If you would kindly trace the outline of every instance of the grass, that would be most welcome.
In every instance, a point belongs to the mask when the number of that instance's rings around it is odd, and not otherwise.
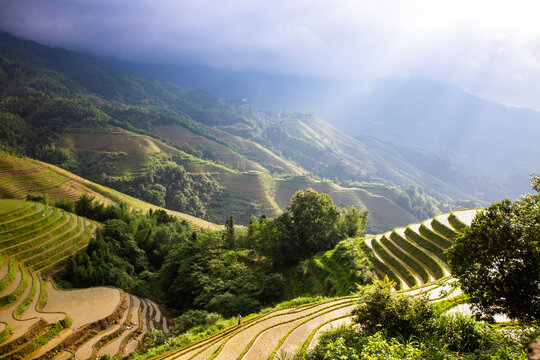
[[[402,249],[397,246],[385,235],[381,237],[381,243],[390,251],[391,251],[394,256],[400,259],[407,265],[411,267],[418,275],[421,279],[423,283],[429,282],[430,278],[428,273],[425,268],[408,255]]]
[[[77,221],[77,218],[72,217],[69,221],[54,231],[41,238],[34,239],[25,243],[10,249],[10,253],[13,253],[20,260],[29,263],[29,260],[33,260],[35,255],[44,256],[48,250],[70,239],[81,231],[83,227],[80,219]],[[74,228],[72,226],[77,222]]]
[[[3,222],[10,219],[11,215],[17,217],[19,213],[28,209],[29,203],[16,199],[8,199],[0,202],[0,217]]]
[[[6,287],[10,285],[15,278],[15,275],[17,266],[17,262],[15,258],[11,258],[8,266],[8,272],[0,281],[0,292],[4,290]]]
[[[446,239],[452,242],[453,242],[456,232],[452,229],[445,225],[436,218],[438,217],[434,217],[431,222],[431,225],[434,231],[442,236]]]
[[[57,228],[69,220],[66,215],[62,212],[55,209],[52,215],[50,215],[44,220],[45,224],[44,225],[38,224],[41,226],[32,226],[29,231],[2,241],[0,241],[0,250],[8,248],[17,244],[20,244],[30,240],[33,241],[40,237],[44,237],[48,236],[51,232],[56,231]]]
[[[444,271],[441,265],[431,257],[418,247],[398,234],[395,230],[390,234],[390,238],[399,246],[405,250],[423,264],[426,269],[430,272],[435,279],[438,279],[444,277]]]
[[[453,243],[450,241],[437,234],[431,229],[428,226],[428,221],[430,220],[426,221],[420,225],[419,231],[421,235],[428,239],[443,249],[449,248]]]
[[[293,332],[301,326],[311,321],[321,317],[329,313],[351,306],[351,303],[347,303],[346,305],[339,305],[336,307],[316,314],[307,318],[287,331],[280,339],[278,343],[274,348],[270,355],[269,354],[268,359],[272,359],[277,355],[278,351]],[[329,321],[334,321],[336,318],[333,318]],[[328,321],[323,321],[322,324],[324,324]],[[345,315],[349,317],[349,314]]]
[[[25,298],[18,306],[16,310],[14,311],[13,315],[15,318],[19,318],[22,314],[28,307],[31,304],[36,292],[37,288],[37,281],[38,283],[37,277],[35,273],[31,273],[32,281],[32,287],[30,292]]]
[[[448,219],[449,223],[459,232],[463,232],[467,225],[465,224],[460,220],[458,218],[454,213],[451,213]]]
[[[29,192],[49,195],[51,202],[64,197],[75,201],[83,194],[88,194],[105,203],[113,203],[122,202],[137,210],[147,211],[151,208],[156,210],[160,208],[118,192],[106,187],[89,181],[58,167],[42,162],[25,158],[20,158],[0,152],[0,198],[25,199]],[[181,219],[185,219],[194,230],[207,229],[219,230],[223,227],[189,215],[164,209],[172,215]],[[214,172],[233,172],[229,169],[215,164]],[[16,175],[17,170],[35,168],[34,172]],[[187,154],[183,154],[187,157],[202,161]],[[127,162],[137,162],[136,157]],[[3,232],[2,224],[0,220],[0,232]],[[2,171],[8,176],[2,177]],[[171,148],[163,144],[167,149]],[[0,218],[2,216],[0,206]]]
[[[19,269],[22,273],[22,277],[20,282],[16,289],[11,293],[7,295],[0,297],[0,308],[11,304],[18,300],[25,290],[28,284],[28,275],[26,271],[22,266],[22,264],[19,264]]]
[[[31,214],[28,214],[22,217],[15,218],[11,221],[0,224],[0,235],[4,238],[8,237],[15,233],[28,224],[35,220],[39,220],[44,214],[45,216],[49,209],[45,206],[38,210],[36,206],[36,211]]]
[[[0,359],[17,359],[26,357],[40,347],[44,345],[58,334],[63,330],[69,328],[71,325],[71,319],[68,315],[66,318],[56,323],[50,325],[47,330],[43,332],[36,337],[31,341],[25,345],[13,352],[0,357]]]
[[[0,332],[0,344],[4,343],[5,342],[10,338],[14,331],[12,326],[9,324],[7,324],[6,328]]]
[[[378,259],[374,254],[372,249],[366,244],[364,240],[361,240],[358,245],[361,249],[368,257],[371,262],[375,267],[377,269],[383,273],[395,284],[394,288],[397,290],[401,290],[402,286],[402,283],[398,276],[383,262]]]
[[[405,234],[408,240],[422,248],[434,254],[440,259],[446,263],[448,262],[447,257],[442,248],[436,245],[432,242],[426,239],[418,233],[409,227],[406,227]]]
[[[409,287],[413,287],[418,285],[417,279],[413,276],[411,272],[400,262],[386,251],[380,243],[374,238],[372,241],[372,246],[374,250],[379,256],[382,259],[396,269],[401,276]]]

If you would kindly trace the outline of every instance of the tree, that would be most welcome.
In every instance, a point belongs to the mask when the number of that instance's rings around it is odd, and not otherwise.
[[[476,308],[487,315],[502,313],[513,319],[519,319],[528,321],[540,319],[540,193],[540,179],[537,174],[531,180],[533,188],[538,194],[522,196],[518,201],[512,202],[506,199],[492,205],[487,209],[478,213],[471,225],[461,234],[456,237],[454,244],[447,252],[453,275],[457,277],[465,293],[469,294]]]
[[[368,210],[364,210],[360,213],[354,206],[350,205],[343,209],[342,213],[342,221],[343,231],[346,236],[351,237],[363,237],[365,234],[365,228],[369,212]]]
[[[231,216],[226,220],[225,225],[225,229],[223,235],[223,241],[224,239],[226,245],[229,249],[233,249],[235,247],[236,243],[236,238],[234,224],[234,220],[233,216]]]
[[[301,256],[307,256],[322,250],[328,250],[335,246],[344,236],[340,233],[339,225],[341,214],[339,210],[333,203],[331,197],[327,194],[318,193],[312,189],[304,191],[299,191],[295,193],[288,208],[291,213],[291,217],[301,246],[298,250]]]

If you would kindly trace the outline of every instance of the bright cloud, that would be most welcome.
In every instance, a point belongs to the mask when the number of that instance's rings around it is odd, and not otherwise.
[[[153,0],[116,0],[1,0],[0,28],[15,35],[53,45],[100,55],[135,61],[159,63],[197,63],[221,67],[326,77],[421,77],[438,80],[462,87],[481,96],[513,105],[540,109],[540,29],[538,22],[540,3],[536,1],[456,1],[322,0],[281,0],[269,1],[247,0]]]

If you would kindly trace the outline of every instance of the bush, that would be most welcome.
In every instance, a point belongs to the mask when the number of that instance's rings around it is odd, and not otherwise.
[[[239,313],[244,315],[255,312],[259,309],[259,305],[260,305],[258,301],[245,295],[234,295],[228,292],[217,295],[212,298],[207,307],[212,311],[217,312],[228,318],[234,316]]]
[[[28,201],[41,202],[39,203],[48,204],[49,202],[49,198],[47,194],[37,195],[27,194],[26,199]]]
[[[206,319],[209,314],[206,310],[188,310],[183,314],[179,316],[175,319],[175,324],[173,328],[173,332],[179,334],[183,333],[192,328],[201,325],[206,324]]]
[[[68,212],[74,212],[74,203],[71,199],[67,198],[62,198],[60,199],[59,199],[54,202],[54,206],[58,208],[62,209]]]
[[[206,326],[211,326],[217,323],[218,322],[224,321],[224,317],[220,314],[212,312],[213,313],[208,313],[205,320]]]
[[[428,303],[426,297],[414,298],[391,292],[391,283],[377,281],[371,286],[359,290],[359,306],[354,312],[358,326],[345,325],[322,334],[318,345],[311,351],[298,353],[295,358],[305,360],[348,359],[368,359],[372,360],[393,359],[445,359],[449,360],[470,359],[514,360],[526,358],[525,347],[538,333],[537,329],[528,330],[523,328],[497,328],[462,315],[442,315],[438,309]]]
[[[370,335],[382,330],[390,337],[396,337],[400,336],[406,338],[416,335],[425,330],[429,320],[436,316],[436,309],[429,303],[426,297],[417,297],[413,298],[398,294],[392,292],[392,283],[389,281],[375,281],[373,285],[368,286],[361,288],[359,292],[358,307],[352,312],[355,316],[355,320],[362,328],[363,332]]]

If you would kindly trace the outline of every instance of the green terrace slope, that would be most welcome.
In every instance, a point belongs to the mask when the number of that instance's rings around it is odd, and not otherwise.
[[[439,215],[424,222],[403,227],[366,239],[348,239],[341,243],[334,249],[317,255],[293,269],[288,277],[290,297],[302,295],[302,289],[319,289],[319,293],[333,296],[337,295],[350,294],[356,287],[354,273],[357,268],[335,256],[340,246],[358,254],[365,254],[375,266],[376,276],[382,279],[387,277],[396,282],[396,290],[412,296],[424,295],[434,302],[440,302],[444,309],[452,308],[464,301],[451,276],[442,251],[449,245],[440,238],[452,242],[453,236],[461,231],[451,224],[469,225],[478,210],[472,209]],[[245,317],[242,326],[231,326],[192,343],[175,348],[172,341],[168,347],[162,347],[161,351],[169,350],[151,359],[274,359],[292,356],[300,348],[304,349],[313,347],[319,334],[327,328],[352,321],[351,311],[355,305],[355,295],[340,298],[331,298],[312,303],[284,308],[280,307],[254,315]],[[429,229],[429,231],[420,231],[420,227]]]
[[[451,225],[459,222],[460,226],[468,226],[478,210],[473,209],[438,215],[431,219],[404,227],[399,227],[385,233],[364,239],[358,238],[349,238],[339,243],[334,249],[318,254],[287,271],[286,297],[291,298],[315,294],[326,296],[345,296],[355,291],[358,284],[369,283],[367,267],[363,259],[367,258],[374,265],[375,276],[382,280],[386,277],[395,282],[397,290],[406,290],[421,287],[441,281],[449,280],[451,276],[450,270],[444,250],[452,244],[454,237],[462,228]]]
[[[390,199],[389,188],[382,186],[370,185],[372,189],[377,189],[379,193],[373,193],[360,187],[343,187],[329,181],[316,180],[306,175],[279,177],[271,174],[261,166],[244,166],[250,161],[236,157],[229,158],[241,165],[237,171],[210,161],[198,158],[163,143],[156,139],[117,128],[113,128],[108,131],[97,133],[67,133],[62,135],[58,146],[70,149],[89,150],[97,151],[96,155],[86,159],[88,177],[92,176],[90,170],[96,174],[107,173],[113,178],[128,177],[144,172],[148,168],[165,161],[167,156],[173,154],[174,163],[180,165],[191,174],[216,174],[219,182],[231,195],[227,200],[213,206],[208,211],[212,217],[223,220],[232,214],[237,221],[247,221],[251,215],[259,215],[263,213],[273,218],[283,212],[296,191],[310,188],[329,194],[339,208],[352,205],[359,209],[369,209],[370,213],[368,222],[370,231],[394,227],[400,224],[418,221],[416,216]],[[156,126],[161,131],[160,135],[167,137],[178,145],[185,141],[192,145],[224,146],[216,143],[210,144],[208,139],[198,135],[194,135],[188,130],[177,125]],[[260,153],[265,153],[265,149],[256,144],[228,134],[227,139],[237,140],[237,146],[254,146]],[[255,213],[248,213],[242,201],[246,201],[256,204]],[[287,168],[294,173],[299,173],[300,169],[291,166]],[[275,160],[280,159],[267,150],[270,158]],[[275,161],[274,164],[281,167],[289,165]],[[233,161],[226,161],[229,166]]]
[[[269,173],[273,172],[296,175],[304,173],[306,171],[283,159],[271,151],[256,143],[218,129],[211,129],[212,134],[228,143],[233,149],[217,142],[210,138],[195,134],[188,129],[180,125],[155,125],[151,131],[156,134],[177,144],[182,144],[186,143],[192,146],[206,147],[214,154],[216,159],[230,166],[236,163],[240,171],[250,171],[255,170]]]
[[[451,275],[444,250],[452,245],[454,236],[463,229],[455,226],[451,222],[467,226],[471,223],[478,210],[472,209],[458,211],[447,214],[442,214],[418,224],[412,224],[406,227],[397,228],[392,231],[367,239],[361,245],[364,251],[368,253],[371,258],[376,269],[377,275],[381,278],[387,277],[395,281],[397,289],[406,289],[432,282]]]
[[[28,194],[36,195],[45,194],[53,201],[62,198],[68,198],[76,201],[81,195],[86,194],[92,196],[106,204],[110,203],[123,202],[135,209],[142,211],[160,208],[101,185],[89,181],[57,167],[40,161],[0,153],[0,198],[25,199]],[[195,217],[175,211],[165,210],[170,214],[185,220],[195,229],[219,229],[219,226]]]
[[[94,222],[59,209],[36,203],[12,199],[0,199],[0,359],[51,359],[56,356],[88,359],[103,355],[128,355],[139,347],[145,334],[152,328],[168,331],[167,323],[159,309],[153,302],[133,296],[118,289],[104,287],[65,291],[58,290],[45,278],[63,266],[68,257],[86,248],[97,227]]]

